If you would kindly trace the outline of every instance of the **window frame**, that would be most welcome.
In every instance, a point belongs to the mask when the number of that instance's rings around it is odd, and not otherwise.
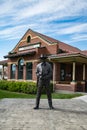
[[[15,79],[16,73],[16,64],[11,64],[11,79]]]
[[[27,38],[27,43],[30,43],[31,42],[31,38],[30,34]]]

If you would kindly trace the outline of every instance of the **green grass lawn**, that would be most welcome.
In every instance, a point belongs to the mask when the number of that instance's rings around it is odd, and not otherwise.
[[[0,90],[0,99],[7,98],[36,98],[36,95],[32,94],[27,94],[21,93],[11,92],[3,90]],[[80,96],[84,95],[82,94],[65,94],[57,93],[53,93],[52,96],[53,99],[68,99]],[[41,98],[45,99],[46,98],[47,98],[46,94],[42,94]]]

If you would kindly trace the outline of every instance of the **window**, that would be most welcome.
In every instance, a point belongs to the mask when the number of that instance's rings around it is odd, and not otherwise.
[[[27,43],[30,43],[31,39],[31,37],[29,35],[27,38]]]
[[[14,65],[13,63],[11,66],[11,79],[15,79],[16,67],[15,63]]]
[[[61,64],[60,75],[60,77],[61,81],[65,81],[65,64]]]
[[[32,62],[28,62],[26,65],[26,79],[28,80],[32,80]]]
[[[20,59],[18,63],[18,79],[23,79],[23,73],[24,61],[23,59]]]
[[[58,49],[58,54],[63,53],[65,53],[62,49]]]

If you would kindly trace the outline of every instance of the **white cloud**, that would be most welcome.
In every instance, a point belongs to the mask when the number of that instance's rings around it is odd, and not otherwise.
[[[18,21],[26,18],[30,18],[35,16],[38,15],[42,16],[43,21],[44,19],[53,20],[54,18],[58,18],[57,19],[61,17],[68,16],[72,16],[81,15],[81,12],[84,16],[84,10],[87,10],[87,4],[86,0],[67,0],[63,1],[59,0],[52,1],[54,0],[18,0],[12,1],[14,0],[7,0],[9,1],[3,0],[5,1],[1,4],[0,5],[0,15],[2,16],[3,14],[7,16],[12,16],[14,20],[18,20]],[[51,17],[50,18],[47,16],[45,15],[50,15],[51,13]],[[44,14],[44,18],[43,16]]]
[[[12,3],[10,6],[10,1],[2,1],[4,2],[0,3],[0,14],[1,16],[8,13],[8,12],[12,10]]]
[[[18,39],[23,36],[26,31],[30,28],[32,28],[38,25],[34,24],[26,24],[24,25],[20,25],[8,28],[4,29],[5,30],[0,30],[0,38],[3,39],[3,38],[8,39]]]
[[[81,23],[83,24],[79,23],[79,25],[77,22],[77,25],[72,25],[68,27],[62,28],[57,32],[57,33],[61,35],[62,34],[71,34],[76,33],[87,32],[87,23]]]
[[[76,46],[76,42],[78,42],[82,41],[82,45],[83,43],[83,42],[87,41],[87,0],[44,0],[0,0],[0,37],[1,43],[4,43],[5,39],[6,41],[5,45],[7,45],[7,41],[8,41],[9,45],[10,45],[9,41],[11,41],[11,43],[14,43],[14,41],[18,41],[24,34],[27,30],[28,29],[30,28],[34,30],[50,36],[53,37],[61,38],[61,41],[72,44],[73,45],[75,44]],[[84,19],[80,19],[80,17],[83,17],[84,15]],[[0,48],[2,48],[1,46],[4,44],[0,44]],[[77,18],[77,21],[74,19]],[[9,49],[11,48],[8,48],[9,52],[10,51]]]
[[[83,15],[85,15],[85,10],[87,10],[87,2],[84,0],[67,0],[62,2],[61,0],[55,0],[55,2],[52,0],[48,0],[50,1],[45,0],[41,1],[38,0],[36,1],[32,4],[29,4],[29,6],[24,6],[21,10],[21,7],[19,11],[16,11],[16,13],[14,19],[19,21],[20,20],[28,18],[35,18],[33,17],[38,16],[42,17],[42,20],[46,21],[51,20],[58,19],[69,16],[78,16],[82,14]]]
[[[12,39],[14,36],[15,40],[17,36],[18,38],[22,30],[23,31],[25,27],[24,25],[23,25],[24,26],[20,26],[9,28],[11,29],[8,28],[1,31],[0,32],[0,36],[1,38]]]
[[[87,0],[67,0],[63,1],[59,0],[52,1],[54,0],[11,0],[5,1],[7,0],[2,0],[2,2],[0,2],[0,27],[3,29],[0,29],[0,37],[2,38],[6,38],[11,39],[20,38],[20,36],[24,34],[23,32],[29,28],[32,28],[36,30],[36,31],[38,30],[43,33],[49,33],[53,32],[58,35],[61,35],[66,34],[64,35],[71,34],[82,33],[87,32],[87,25],[86,23],[82,23],[82,21],[78,23],[73,23],[75,22],[70,23],[66,22],[60,23],[56,23],[52,22],[55,20],[59,20],[68,18],[68,19],[73,17],[74,16],[86,15],[87,9]],[[73,40],[75,40],[74,38]],[[51,22],[53,23],[50,23]],[[2,28],[3,27],[5,28]]]
[[[72,38],[72,42],[76,42],[81,41],[79,42],[83,41],[87,41],[87,34],[75,34],[77,35],[73,35]]]

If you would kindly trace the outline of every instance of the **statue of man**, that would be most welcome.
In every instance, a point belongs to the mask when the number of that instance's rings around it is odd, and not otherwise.
[[[37,92],[36,103],[36,107],[35,105],[34,109],[39,109],[39,106],[41,94],[42,88],[45,87],[47,95],[49,107],[50,109],[54,109],[54,107],[52,105],[52,99],[50,87],[50,82],[52,75],[52,67],[51,66],[46,60],[48,57],[47,56],[42,54],[40,57],[41,62],[37,65],[36,71],[37,79],[38,83],[37,84],[38,88],[37,86]]]

